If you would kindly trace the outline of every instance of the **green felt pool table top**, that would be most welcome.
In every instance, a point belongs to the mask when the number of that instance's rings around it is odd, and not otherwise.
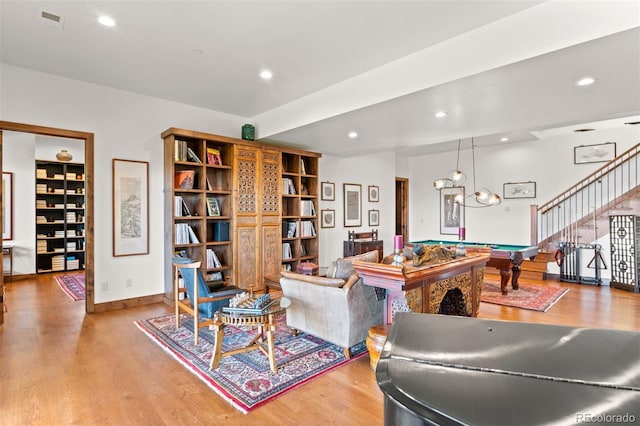
[[[494,250],[514,252],[526,250],[532,248],[531,246],[521,245],[500,244],[490,243],[481,243],[477,242],[463,241],[464,245],[467,247],[490,247]],[[461,241],[456,241],[438,240],[431,239],[427,240],[415,241],[409,243],[411,244],[436,245],[442,244],[446,246],[453,246],[457,245]]]

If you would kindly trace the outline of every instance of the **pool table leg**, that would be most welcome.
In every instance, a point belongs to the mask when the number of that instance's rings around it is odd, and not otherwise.
[[[508,293],[507,287],[509,280],[511,276],[511,270],[507,268],[508,269],[500,269],[501,283],[501,293],[506,296]]]

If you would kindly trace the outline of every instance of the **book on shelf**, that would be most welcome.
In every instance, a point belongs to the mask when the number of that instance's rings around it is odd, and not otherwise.
[[[187,224],[188,228],[189,238],[190,242],[196,244],[200,242],[195,232],[191,226]]]
[[[282,177],[282,186],[283,184],[282,190],[284,194],[292,195],[296,195],[296,191],[294,183],[292,179],[284,177],[283,179]]]
[[[309,221],[302,221],[301,224],[301,236],[303,237],[307,237],[316,236],[316,233],[315,228],[313,222]]]
[[[305,162],[303,158],[300,158],[300,170],[302,175],[306,174],[306,171]]]
[[[283,248],[282,256],[283,260],[286,260],[294,258],[293,257],[292,251],[290,243],[287,242],[282,244],[282,250]]]
[[[193,189],[195,181],[195,170],[176,170],[175,173],[175,188],[184,189]]]
[[[283,236],[287,238],[293,238],[297,236],[297,222],[293,221],[285,221],[283,224]]]
[[[291,264],[287,263],[283,264],[282,265],[282,270],[287,271],[292,271],[292,268]]]
[[[175,223],[175,244],[180,244],[199,243],[199,240],[195,232],[192,227],[188,224],[184,223]]]
[[[220,206],[216,197],[207,197],[207,212],[208,216],[220,216],[221,214]]]
[[[302,216],[315,216],[316,214],[315,206],[312,200],[301,200],[300,202],[301,206],[300,211]]]
[[[36,169],[36,178],[47,178],[47,170],[45,169]]]
[[[206,250],[207,264],[207,268],[221,268],[222,264],[218,256],[214,250],[209,248]]]
[[[191,148],[187,148],[187,156],[188,160],[194,162],[198,163],[202,163],[201,159],[199,157]]]
[[[187,142],[185,141],[179,140],[175,140],[174,145],[174,160],[177,161],[186,161],[187,159]]]
[[[220,152],[219,150],[214,148],[208,147],[207,150],[207,164],[220,166],[223,165]]]
[[[206,190],[208,191],[212,191],[213,189],[208,176],[206,178]]]

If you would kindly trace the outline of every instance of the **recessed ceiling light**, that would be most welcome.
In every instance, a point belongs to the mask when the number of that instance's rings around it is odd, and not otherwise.
[[[99,17],[98,20],[101,24],[108,27],[112,27],[115,26],[115,22],[111,17],[104,15],[103,15]]]
[[[435,117],[440,118],[447,116],[447,113],[443,111],[439,111],[435,113]]]
[[[260,72],[260,77],[265,80],[268,80],[272,78],[273,76],[272,72],[268,70],[264,70]]]
[[[354,131],[352,131],[348,133],[348,137],[352,139],[354,139],[358,137],[358,133]]]
[[[510,139],[507,137],[503,137],[502,139],[501,137],[501,142],[506,142]]]
[[[587,86],[593,84],[595,81],[595,79],[591,77],[584,77],[577,81],[576,82],[575,84],[579,86]]]

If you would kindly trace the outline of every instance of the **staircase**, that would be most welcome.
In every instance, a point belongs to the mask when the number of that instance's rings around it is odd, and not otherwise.
[[[640,174],[639,162],[640,144],[637,144],[542,206],[531,206],[531,236],[532,244],[537,244],[541,252],[532,263],[556,261],[555,255],[560,247],[580,249],[590,248],[600,239],[609,234],[609,215],[633,215],[640,214]],[[526,276],[524,271],[530,268],[536,271],[541,267],[523,264],[523,272],[521,276]]]

